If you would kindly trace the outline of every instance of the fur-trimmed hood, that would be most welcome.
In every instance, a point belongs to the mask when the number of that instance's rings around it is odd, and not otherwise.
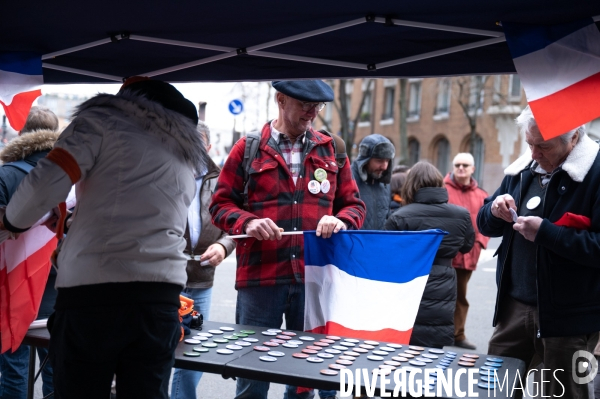
[[[597,156],[600,146],[586,135],[581,138],[581,139],[573,148],[562,165],[562,169],[570,176],[573,181],[582,182],[592,166]],[[528,150],[504,170],[505,175],[514,176],[518,174],[524,169],[530,166],[533,161],[530,149],[526,149]]]
[[[10,141],[0,152],[0,161],[3,163],[8,163],[22,160],[38,152],[45,151],[50,151],[53,147],[60,134],[59,132],[48,130],[38,130],[33,132],[23,134]]]
[[[186,160],[196,171],[205,169],[209,159],[205,146],[197,129],[189,118],[175,111],[165,108],[160,104],[126,90],[116,95],[104,94],[99,94],[80,105],[74,115],[75,117],[94,107],[103,107],[119,109],[145,131],[158,138],[176,155]]]

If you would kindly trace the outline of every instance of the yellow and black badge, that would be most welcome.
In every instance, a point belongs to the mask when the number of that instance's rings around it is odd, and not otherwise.
[[[316,180],[319,182],[323,182],[327,177],[327,173],[324,169],[320,168],[319,168],[315,170],[314,175],[315,180]]]

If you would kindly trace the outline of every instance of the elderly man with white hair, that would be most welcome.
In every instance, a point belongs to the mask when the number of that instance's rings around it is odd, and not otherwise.
[[[497,279],[498,291],[493,324],[496,328],[489,342],[488,354],[519,358],[532,365],[542,362],[547,370],[543,376],[542,396],[573,398],[588,398],[587,373],[581,374],[585,351],[592,352],[597,341],[600,328],[600,210],[600,161],[598,144],[588,137],[583,126],[549,140],[543,138],[531,111],[528,106],[515,121],[524,134],[530,150],[508,167],[501,185],[480,210],[477,219],[478,227],[484,235],[503,238],[498,255]]]

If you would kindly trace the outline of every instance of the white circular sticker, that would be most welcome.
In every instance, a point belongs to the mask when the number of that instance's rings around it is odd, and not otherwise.
[[[314,180],[310,180],[308,184],[308,191],[309,189],[310,193],[315,194],[319,193],[321,189],[321,185],[318,181]]]
[[[533,197],[528,201],[526,205],[527,209],[532,210],[538,207],[541,202],[541,198],[538,196],[534,196],[536,197]]]
[[[321,182],[321,186],[320,188],[321,192],[325,194],[329,192],[331,187],[331,186],[328,180],[323,180],[325,181]]]

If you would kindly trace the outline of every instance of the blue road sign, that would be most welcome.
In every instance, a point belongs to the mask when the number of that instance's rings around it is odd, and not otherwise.
[[[244,107],[242,101],[241,101],[237,99],[233,99],[228,105],[229,110],[233,115],[237,115],[243,112]]]

